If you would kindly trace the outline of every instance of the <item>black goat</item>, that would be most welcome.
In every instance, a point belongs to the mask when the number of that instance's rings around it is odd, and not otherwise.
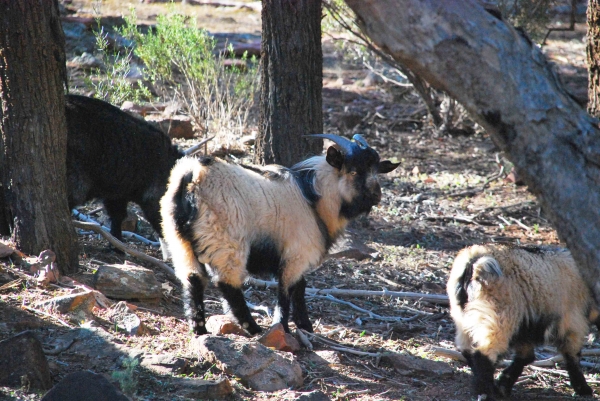
[[[381,199],[381,189],[376,174],[391,172],[399,165],[386,161],[380,162],[379,155],[357,134],[354,142],[336,135],[320,134],[315,136],[331,139],[341,148],[329,147],[327,155],[310,158],[290,168],[274,165],[264,167],[234,165],[215,158],[196,159],[187,157],[180,159],[172,170],[167,191],[161,202],[164,237],[173,260],[176,272],[184,287],[186,312],[195,333],[206,334],[203,293],[210,274],[217,284],[227,304],[241,325],[252,334],[262,331],[252,317],[244,299],[241,287],[248,274],[269,274],[277,276],[279,281],[278,300],[274,322],[281,322],[287,332],[290,304],[293,308],[293,320],[298,327],[312,332],[312,325],[308,317],[304,296],[306,282],[303,274],[318,267],[327,251],[343,232],[348,222],[361,214],[369,212]]]
[[[98,99],[75,95],[68,95],[66,99],[66,117],[68,129],[67,148],[67,178],[68,204],[71,209],[95,198],[101,200],[111,220],[111,235],[122,241],[121,225],[127,214],[127,205],[130,201],[138,204],[155,231],[161,233],[160,199],[165,193],[169,174],[176,161],[184,155],[161,130],[142,120],[134,117],[114,106]]]

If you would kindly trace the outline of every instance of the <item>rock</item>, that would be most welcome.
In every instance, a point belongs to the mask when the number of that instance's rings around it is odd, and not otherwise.
[[[341,363],[340,355],[338,351],[322,350],[311,352],[312,353],[307,353],[306,358],[307,360],[316,366],[324,365],[337,364]]]
[[[225,379],[217,381],[210,381],[199,379],[179,379],[171,383],[180,388],[176,392],[177,395],[186,399],[198,399],[202,400],[207,399],[213,400],[214,399],[222,399],[226,398],[233,393],[233,388],[229,380]]]
[[[96,23],[96,22],[95,18],[91,17],[71,16],[62,16],[61,19],[62,22],[77,23],[82,24],[87,29],[91,29],[93,25],[94,27]]]
[[[206,328],[208,332],[214,335],[219,335],[234,334],[246,337],[248,337],[248,333],[240,326],[234,318],[228,315],[211,315],[206,321]]]
[[[301,349],[299,342],[290,334],[286,333],[281,323],[277,323],[270,328],[265,334],[260,337],[257,341],[265,346],[276,350],[295,353]]]
[[[296,398],[296,401],[330,401],[330,399],[326,394],[319,390],[315,391],[314,391],[307,393],[305,393]]]
[[[303,384],[302,372],[300,364],[291,358],[278,353],[254,341],[236,336],[235,340],[229,337],[204,335],[194,338],[194,345],[200,357],[211,363],[224,372],[238,377],[244,385],[254,390],[261,391],[275,391],[291,387],[299,386]]]
[[[69,374],[48,392],[43,396],[42,401],[129,401],[129,398],[123,394],[103,376],[89,371],[77,371]]]
[[[68,61],[67,62],[67,67],[74,68],[78,68],[86,70],[96,69],[97,68],[102,68],[103,66],[102,62],[91,54],[87,52],[83,52],[80,56],[77,56]]]
[[[158,301],[162,296],[162,292],[160,284],[151,270],[138,266],[129,264],[115,265],[104,265],[100,266],[94,275],[94,288],[110,298],[125,300],[133,299]]]
[[[226,70],[230,70],[234,69],[238,71],[243,72],[247,70],[247,65],[245,61],[237,59],[227,59],[223,60],[223,66]]]
[[[374,249],[369,247],[358,239],[349,237],[347,237],[335,244],[329,252],[328,258],[346,258],[358,260],[363,260],[368,258],[375,259],[379,258],[379,253]]]
[[[168,134],[170,138],[191,139],[194,137],[194,129],[190,118],[186,116],[177,115],[169,118],[165,118],[161,116],[153,115],[146,116],[146,120],[156,123],[159,127],[161,129]]]
[[[136,214],[128,211],[126,218],[122,221],[121,227],[122,231],[124,231],[135,232],[137,227],[138,222],[138,218]]]
[[[440,378],[448,377],[453,375],[453,370],[447,363],[429,360],[403,353],[386,353],[382,355],[381,361],[389,364],[400,374],[406,376],[422,376],[427,377],[436,376]]]
[[[76,293],[58,297],[35,304],[38,308],[48,311],[54,311],[65,314],[75,312],[81,312],[85,314],[91,314],[93,308],[96,304],[96,299],[92,291],[85,291],[87,292]]]
[[[11,256],[14,252],[15,254],[15,250],[13,247],[6,244],[2,242],[0,242],[0,258],[5,258]]]
[[[140,366],[148,369],[162,375],[171,375],[182,374],[189,366],[188,361],[185,359],[177,357],[173,354],[167,353],[169,354],[161,354],[157,355],[151,354],[146,354],[141,357]]]
[[[244,136],[240,138],[240,142],[245,146],[254,146],[256,139],[256,135],[254,132],[253,134]]]
[[[108,312],[108,317],[110,321],[116,325],[116,329],[123,331],[129,335],[144,335],[147,329],[139,318],[132,310],[125,301],[121,301],[112,306]]]
[[[43,352],[42,346],[38,339],[29,330],[16,336],[0,342],[0,386],[21,387],[23,386],[38,389],[47,390],[52,387],[52,380],[47,360]]]

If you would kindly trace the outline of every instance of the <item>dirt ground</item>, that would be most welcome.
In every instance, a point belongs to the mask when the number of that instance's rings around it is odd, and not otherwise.
[[[401,291],[428,294],[445,294],[445,285],[453,257],[460,248],[475,243],[498,241],[526,244],[560,244],[557,236],[527,188],[516,184],[508,161],[501,156],[487,134],[467,121],[465,135],[448,135],[429,125],[424,105],[411,90],[381,83],[365,86],[366,68],[344,60],[339,47],[326,35],[323,43],[325,55],[324,90],[325,132],[345,134],[360,132],[384,158],[396,158],[402,166],[382,179],[383,199],[379,207],[350,226],[350,237],[372,248],[374,257],[361,260],[331,258],[307,277],[309,287],[324,288]],[[336,298],[371,312],[371,314],[323,297],[307,297],[309,312],[319,338],[312,341],[315,350],[331,351],[332,359],[326,364],[313,364],[310,351],[301,351],[296,358],[303,366],[304,386],[274,393],[250,391],[230,376],[235,392],[231,399],[295,399],[302,393],[321,389],[331,400],[470,400],[470,371],[463,363],[439,355],[434,348],[453,349],[454,330],[447,306],[415,299],[404,300],[387,296],[357,297],[340,296]],[[88,284],[98,264],[131,262],[154,269],[159,280],[175,288],[157,304],[134,303],[141,307],[136,312],[150,332],[144,336],[129,337],[115,330],[99,308],[93,321],[79,323],[109,332],[120,356],[107,361],[68,351],[48,357],[55,384],[71,371],[88,369],[109,376],[121,369],[121,360],[138,349],[157,354],[171,352],[189,361],[187,369],[176,375],[161,375],[139,367],[136,373],[139,382],[132,400],[184,400],[175,394],[173,380],[183,377],[214,379],[228,376],[200,360],[189,350],[190,334],[184,319],[179,285],[153,266],[110,250],[106,242],[90,235],[81,237],[81,272],[72,278]],[[41,316],[22,307],[36,301],[66,294],[71,290],[58,287],[40,288],[26,281],[19,286],[0,291],[0,341],[25,330],[33,330],[48,345],[77,326],[58,315]],[[579,99],[586,99],[585,24],[578,24],[576,31],[551,33],[544,50],[559,69],[570,91]],[[260,33],[260,14],[245,8],[178,5],[182,11],[197,16],[198,24],[212,32]],[[526,368],[512,395],[514,400],[571,399],[572,390],[560,366],[552,368]],[[452,370],[451,374],[441,376],[433,372],[402,373],[379,357],[385,352],[402,352],[441,363]],[[111,1],[102,2],[102,15],[119,15],[134,6],[140,20],[151,23],[158,14],[166,12],[166,4]],[[249,287],[246,296],[251,303],[273,309],[275,291]],[[0,400],[40,400],[41,394],[22,389],[0,388]],[[585,375],[593,389],[600,394],[595,357],[586,357]],[[220,314],[218,294],[213,287],[207,293],[207,314]],[[83,15],[94,13],[92,2],[74,0],[67,6]],[[15,266],[5,259],[0,266],[1,277],[15,278]],[[269,327],[271,318],[262,312],[253,314],[263,328]],[[133,247],[160,259],[157,249],[132,243]],[[600,348],[594,330],[585,348]],[[142,220],[141,234],[151,234]],[[547,348],[539,349],[539,357],[549,354]],[[92,211],[98,205],[89,205],[83,210]],[[101,209],[93,214],[102,221]]]

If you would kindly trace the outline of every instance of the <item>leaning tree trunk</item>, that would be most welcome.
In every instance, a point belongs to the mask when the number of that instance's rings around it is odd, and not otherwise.
[[[46,249],[50,249],[55,252],[59,268],[64,273],[75,272],[78,265],[78,251],[76,235],[71,224],[66,192],[66,144],[65,95],[66,74],[64,37],[60,23],[57,1],[22,0],[16,1],[0,1],[0,165],[2,188],[7,209],[6,214],[12,237],[18,248],[28,254],[37,254]]]
[[[592,116],[600,117],[600,0],[588,0],[587,17],[587,59],[589,83],[588,86],[588,111]]]
[[[320,153],[322,146],[322,140],[301,138],[303,135],[321,133],[323,128],[322,97],[321,0],[262,0],[262,19],[261,82],[259,132],[256,142],[255,163],[275,163],[290,166],[310,154]]]
[[[446,92],[464,106],[473,118],[487,130],[496,144],[505,151],[543,207],[560,236],[571,250],[592,285],[597,283],[600,276],[600,153],[600,134],[596,122],[565,92],[539,48],[517,30],[487,12],[475,0],[345,0],[357,15],[363,30],[377,45],[434,86]]]

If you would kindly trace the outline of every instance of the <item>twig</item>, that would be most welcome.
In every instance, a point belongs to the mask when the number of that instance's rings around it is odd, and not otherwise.
[[[328,289],[306,288],[305,293],[308,295],[325,295],[329,294],[339,296],[343,296],[343,295],[356,297],[379,296],[387,296],[396,298],[416,300],[424,301],[436,304],[444,305],[448,305],[449,301],[447,295],[433,294],[428,294],[409,292],[388,291],[386,288],[381,291],[365,290],[339,289]],[[252,277],[247,280],[247,283],[258,287],[267,288],[277,288],[278,286],[277,282],[261,280]]]
[[[483,225],[482,224],[473,220],[473,218],[457,216],[437,216],[433,215],[435,216],[426,216],[425,219],[430,221],[441,220],[449,220],[470,224],[474,224],[479,226]]]
[[[374,313],[368,310],[361,308],[354,304],[350,302],[341,300],[334,297],[330,294],[325,296],[317,295],[311,295],[312,298],[316,298],[325,299],[334,302],[349,306],[354,309],[364,313],[368,314],[370,318],[385,321],[390,321],[394,322],[403,321],[412,321],[419,317],[419,315],[416,315],[409,318],[399,317],[394,317],[382,316]]]
[[[531,231],[531,227],[529,227],[516,218],[510,217],[510,219],[522,228],[528,231]]]
[[[356,350],[351,348],[339,346],[329,346],[333,349],[338,351],[345,352],[361,356],[368,356],[378,358],[382,355],[379,353],[374,353]]]
[[[171,279],[178,281],[173,269],[163,262],[153,257],[141,252],[139,252],[128,247],[109,233],[103,230],[98,224],[81,222],[79,221],[73,221],[73,225],[78,228],[88,229],[100,234],[112,245],[116,248],[146,262],[151,263],[159,267],[169,275]]]
[[[1,286],[0,287],[0,291],[4,291],[4,290],[16,287],[24,280],[22,278],[18,278],[5,284]]]
[[[298,341],[308,349],[312,351],[313,350],[313,346],[311,342],[310,342],[303,329],[296,329],[295,333],[298,340]]]
[[[64,326],[69,328],[73,328],[73,326],[72,326],[63,320],[43,311],[32,308],[23,304],[20,306],[24,309],[37,314],[54,319],[60,323]]]
[[[135,233],[128,231],[122,231],[123,237],[128,238],[132,238],[137,240],[147,245],[155,247],[160,247],[160,242],[152,241]],[[75,209],[72,210],[72,215],[77,218],[86,222],[96,224],[100,226],[105,231],[111,231],[108,227],[101,225],[96,221],[84,214]]]

